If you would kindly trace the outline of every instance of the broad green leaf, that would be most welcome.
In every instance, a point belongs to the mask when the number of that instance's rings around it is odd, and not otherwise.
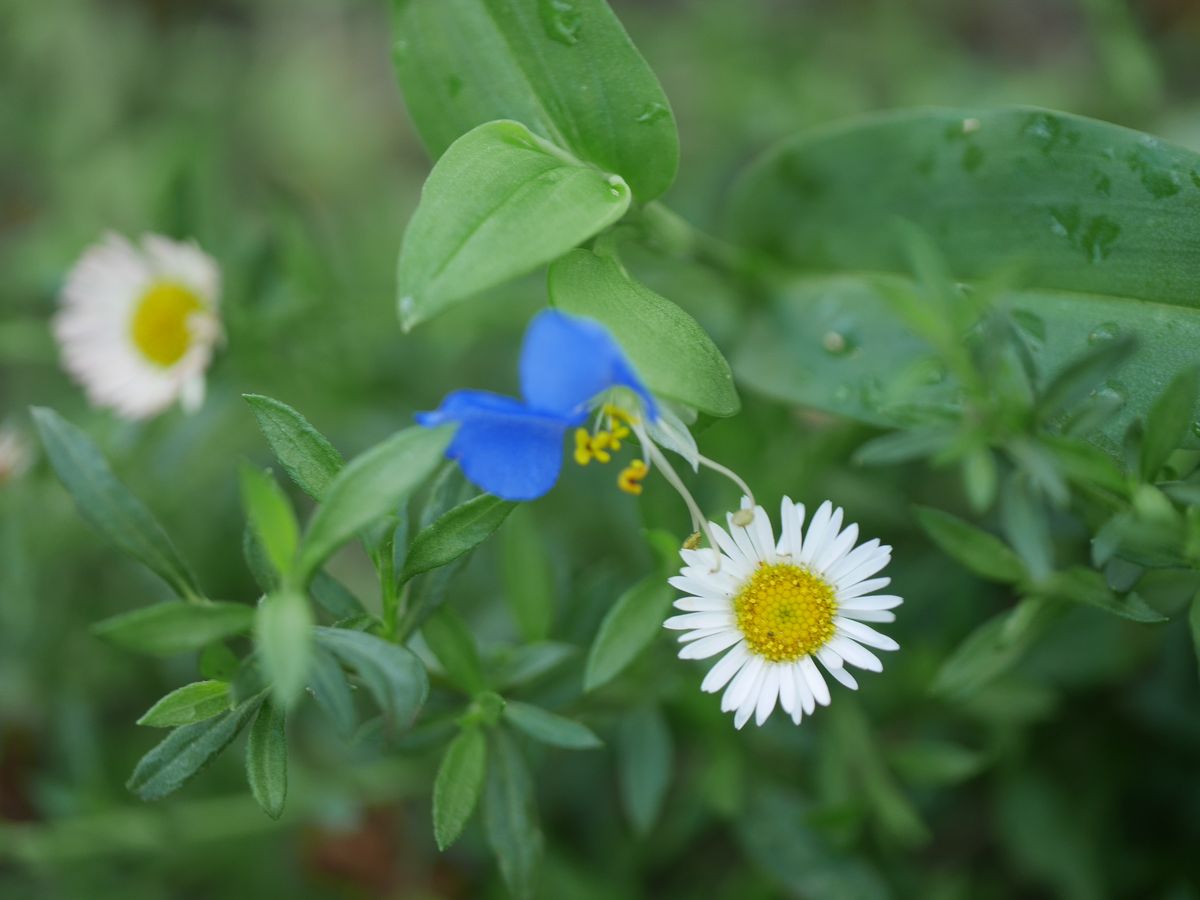
[[[189,780],[229,745],[261,705],[263,697],[257,696],[247,700],[220,716],[177,728],[139,761],[126,786],[143,800],[155,800],[172,793]]]
[[[160,525],[146,508],[115,476],[95,443],[82,431],[48,408],[34,407],[32,413],[48,457],[59,479],[70,493],[83,517],[125,551],[163,578],[181,596],[187,598],[199,597],[201,593],[191,572]]]
[[[142,717],[137,720],[137,724],[152,727],[175,727],[205,720],[226,711],[231,705],[229,684],[225,681],[207,680],[186,685],[169,693],[156,702]]]
[[[1172,452],[1183,445],[1185,436],[1189,434],[1197,421],[1195,413],[1200,393],[1200,370],[1192,368],[1178,375],[1167,387],[1151,408],[1147,419],[1141,447],[1141,473],[1144,480],[1151,481],[1165,463]]]
[[[417,533],[410,546],[404,564],[401,580],[406,581],[416,575],[447,564],[468,552],[488,538],[505,520],[517,504],[483,493],[448,511]]]
[[[549,268],[548,287],[551,303],[567,312],[597,320],[608,327],[652,392],[715,416],[731,416],[741,407],[730,367],[715,344],[695,319],[674,303],[633,280],[614,257],[598,255],[590,250],[575,250],[560,259]]]
[[[888,223],[899,216],[931,236],[957,280],[981,279],[1018,265],[1023,277],[1019,288],[1001,292],[998,302],[1040,323],[1045,337],[1033,342],[1032,352],[1042,378],[1051,378],[1089,348],[1125,334],[1137,339],[1137,348],[1110,389],[1125,400],[1122,411],[1105,423],[1102,439],[1112,449],[1132,418],[1145,415],[1167,381],[1195,363],[1193,349],[1200,338],[1200,293],[1194,250],[1200,241],[1200,197],[1193,180],[1200,156],[1117,126],[1041,110],[1009,109],[993,111],[916,110],[877,116],[786,142],[753,167],[736,190],[733,231],[740,240],[801,276],[777,290],[773,308],[761,314],[734,358],[735,370],[745,385],[780,398],[875,422],[901,425],[913,403],[953,407],[953,384],[937,380],[895,391],[896,381],[929,355],[929,348],[901,327],[896,313],[881,296],[878,285],[909,271],[902,242]]]
[[[620,722],[616,740],[619,797],[624,811],[637,834],[646,835],[658,818],[672,776],[673,760],[673,749],[670,731],[661,710],[655,705],[644,705],[625,712]]]
[[[492,730],[492,744],[490,749],[484,801],[484,821],[488,842],[499,863],[500,870],[509,889],[517,898],[528,898],[534,895],[537,870],[543,850],[543,838],[537,823],[533,787],[527,765],[513,739],[501,728]]]
[[[188,603],[180,602],[166,602],[142,608],[106,619],[93,625],[91,629],[94,634],[127,649],[165,656],[200,649],[209,643],[249,631],[254,621],[254,607],[242,604],[223,602]]]
[[[349,737],[357,724],[357,719],[352,692],[341,666],[333,654],[318,644],[313,647],[313,654],[308,674],[308,683],[317,704],[332,722],[340,735]]]
[[[662,633],[662,624],[671,606],[674,594],[663,575],[657,571],[637,583],[623,594],[610,608],[602,621],[589,651],[584,678],[584,689],[589,692],[607,683],[622,671],[657,636]]]
[[[501,534],[501,559],[503,583],[506,600],[522,635],[526,641],[541,641],[549,634],[554,615],[554,581],[544,544],[530,510],[523,508],[510,517],[507,526]]]
[[[498,119],[519,120],[536,133],[602,169],[622,175],[643,203],[663,193],[675,178],[679,152],[676,126],[667,99],[654,75],[603,0],[394,0],[396,41],[394,60],[408,109],[427,148],[436,159],[456,138],[479,124]]]
[[[484,690],[486,686],[476,644],[464,621],[453,610],[444,607],[422,624],[422,635],[451,680],[468,693],[474,694]]]
[[[275,700],[283,709],[290,709],[299,698],[307,681],[312,652],[314,618],[308,599],[298,591],[286,588],[265,597],[256,609],[255,638],[264,672],[271,684]]]
[[[291,571],[299,538],[299,528],[292,505],[273,477],[268,473],[244,463],[239,467],[239,479],[243,506],[250,526],[253,530],[259,544],[277,574],[284,575]]]
[[[301,542],[297,570],[300,579],[307,582],[330,554],[349,540],[361,529],[392,511],[428,477],[440,461],[452,435],[452,428],[429,429],[415,426],[404,430],[363,453],[342,469],[324,491],[322,501],[312,518]]]
[[[1117,596],[1108,586],[1102,574],[1090,568],[1075,567],[1055,574],[1037,584],[1038,593],[1049,598],[1063,599],[1096,607],[1126,619],[1141,623],[1164,623],[1168,619],[1151,607],[1136,594],[1132,593],[1122,598]]]
[[[582,724],[529,704],[508,700],[505,706],[503,715],[512,725],[539,742],[567,749],[593,749],[603,746],[602,742],[593,731]]]
[[[497,121],[481,125],[458,139],[437,162],[423,188],[421,199],[405,233],[398,268],[400,318],[406,330],[470,296],[547,264],[621,218],[630,204],[630,189],[619,176],[607,174],[580,162],[556,146],[537,137],[516,121]]]
[[[358,675],[388,718],[402,727],[410,725],[428,696],[428,675],[420,661],[411,651],[370,634],[337,628],[317,627],[315,632],[318,643],[333,654]]]
[[[483,788],[487,759],[487,742],[482,730],[477,727],[466,727],[449,744],[440,764],[434,785],[432,814],[435,839],[439,849],[443,851],[455,842],[469,820],[477,804]]]
[[[987,579],[1008,583],[1020,581],[1025,575],[1024,565],[1016,554],[997,538],[956,517],[942,511],[925,507],[916,507],[915,512],[922,527],[942,550],[975,573]]]
[[[287,744],[284,708],[267,699],[260,707],[248,735],[245,761],[247,778],[252,794],[264,812],[273,819],[278,819],[283,811],[287,790]]]
[[[343,466],[342,456],[307,420],[291,407],[271,398],[254,394],[246,394],[242,397],[249,403],[257,419],[260,428],[280,463],[295,483],[311,497],[320,500],[326,488]]]

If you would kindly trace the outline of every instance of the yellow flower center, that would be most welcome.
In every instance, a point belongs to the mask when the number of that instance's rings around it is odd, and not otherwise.
[[[816,651],[835,635],[833,619],[837,609],[833,588],[824,580],[807,569],[799,566],[781,563],[772,565],[761,564],[735,597],[733,602],[738,628],[744,635],[751,651],[772,662],[791,662]]]
[[[151,286],[141,298],[134,313],[131,328],[133,343],[149,361],[167,368],[179,361],[189,349],[192,336],[188,321],[191,316],[205,307],[193,291],[176,283],[160,282]]]

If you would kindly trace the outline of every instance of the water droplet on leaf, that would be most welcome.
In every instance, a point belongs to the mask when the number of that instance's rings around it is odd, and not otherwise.
[[[570,46],[577,44],[582,24],[582,16],[573,0],[539,0],[538,8],[543,27],[548,37],[557,42]]]
[[[1089,334],[1087,339],[1089,344],[1095,345],[1108,342],[1114,340],[1119,336],[1120,329],[1116,322],[1106,322],[1095,327]]]
[[[660,103],[656,102],[652,102],[645,105],[636,117],[635,121],[640,124],[651,124],[665,118],[669,113],[667,107]]]

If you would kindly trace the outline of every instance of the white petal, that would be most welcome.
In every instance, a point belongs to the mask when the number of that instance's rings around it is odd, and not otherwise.
[[[825,536],[834,511],[830,501],[824,501],[814,515],[803,540],[799,561],[803,563],[810,563],[815,556],[824,548]]]
[[[830,640],[828,646],[840,655],[847,663],[868,671],[881,672],[883,668],[882,661],[876,656],[848,637],[842,636],[836,636]]]
[[[816,655],[819,661],[824,665],[826,669],[842,668],[844,664],[843,660],[835,651],[831,649],[828,643],[816,651]]]
[[[762,672],[764,665],[764,659],[756,655],[750,654],[750,658],[731,681],[721,700],[721,710],[728,712],[741,707],[753,686]]]
[[[753,558],[747,558],[739,546],[721,526],[714,522],[710,522],[710,528],[713,538],[722,552],[739,571],[745,573],[751,572],[758,561]]]
[[[899,606],[903,601],[901,597],[892,595],[872,595],[870,596],[858,597],[845,600],[839,600],[839,610],[888,610]]]
[[[830,566],[843,558],[850,550],[857,539],[859,530],[857,524],[852,523],[832,540],[818,559],[814,560],[813,567],[820,572],[826,572]]]
[[[806,682],[811,690],[816,702],[824,706],[830,705],[830,694],[826,683],[815,663],[810,656],[806,656],[798,662],[798,664]]]
[[[205,378],[201,373],[185,380],[180,389],[180,400],[183,410],[187,413],[192,414],[198,411],[203,404],[205,396]]]
[[[769,516],[761,506],[755,506],[754,517],[748,532],[759,553],[759,558],[769,564],[774,564],[776,560],[776,544]]]
[[[896,620],[895,613],[887,610],[858,610],[842,608],[839,611],[841,615],[847,618],[862,622],[891,623]]]
[[[800,708],[796,688],[792,664],[785,664],[780,668],[779,687],[779,704],[787,714],[792,715]]]
[[[706,580],[702,581],[694,577],[683,575],[677,575],[668,578],[668,584],[689,595],[704,597],[722,597],[726,595],[726,589],[719,587],[715,581]]]
[[[885,651],[899,650],[899,644],[893,639],[876,631],[868,626],[836,615],[833,622],[839,631],[868,646]]]
[[[844,574],[852,570],[878,552],[881,542],[877,539],[873,539],[852,550],[844,557],[829,567],[824,573],[826,577],[832,580],[836,580]]]
[[[881,547],[876,554],[852,570],[841,575],[836,580],[836,586],[840,588],[848,588],[875,574],[885,567],[890,561],[890,547]]]
[[[791,668],[792,675],[796,688],[800,706],[805,714],[810,715],[815,711],[816,703],[814,695],[802,668],[799,663],[794,663]]]
[[[797,528],[794,504],[789,497],[785,496],[781,499],[780,518],[780,537],[776,549],[777,556],[792,558],[799,552],[799,541],[795,539]]]
[[[663,624],[667,629],[676,630],[703,629],[722,627],[732,627],[736,624],[733,612],[695,612],[668,618]]]
[[[754,712],[757,706],[769,668],[764,666],[758,673],[746,696],[739,706],[735,715],[735,727],[740,730],[746,723]]]
[[[721,626],[708,628],[698,629],[686,632],[678,637],[678,643],[684,643],[700,640],[715,635],[723,633],[728,630],[728,626]]]
[[[854,677],[848,670],[843,667],[829,670],[830,675],[846,687],[852,690],[857,690],[858,686],[857,680]]]
[[[708,693],[714,693],[720,690],[736,675],[749,659],[750,655],[744,641],[734,646],[722,659],[718,661],[706,675],[701,685],[701,691]]]
[[[780,688],[780,665],[771,665],[766,668],[763,682],[759,690],[759,694],[755,710],[755,720],[757,725],[761,727],[765,722],[775,707]]]
[[[885,577],[861,582],[858,584],[843,588],[837,589],[838,601],[840,603],[861,596],[870,594],[874,591],[887,586],[890,582],[890,578]]]
[[[728,533],[743,556],[746,560],[756,563],[760,561],[760,557],[746,529],[733,523],[733,513],[727,513],[726,518],[728,529]]]
[[[732,610],[732,605],[729,597],[700,597],[688,596],[676,599],[673,604],[675,608],[687,612],[719,612]]]
[[[678,654],[681,659],[704,659],[721,652],[741,640],[742,636],[740,632],[735,629],[731,629],[726,632],[706,637],[684,646]]]

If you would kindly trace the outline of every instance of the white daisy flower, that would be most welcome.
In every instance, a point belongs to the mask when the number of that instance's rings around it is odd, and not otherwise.
[[[145,235],[138,246],[113,233],[86,250],[67,277],[61,297],[61,308],[54,322],[54,332],[61,349],[64,367],[84,388],[91,403],[112,409],[125,418],[140,419],[159,413],[178,399],[189,412],[199,407],[204,397],[204,377],[221,330],[218,314],[220,275],[216,262],[193,243],[180,243],[158,235]]]
[[[892,651],[900,645],[865,623],[894,622],[893,608],[902,603],[900,596],[875,594],[891,583],[888,577],[874,577],[889,563],[891,548],[874,539],[856,547],[859,527],[852,523],[843,528],[843,510],[826,501],[819,507],[804,534],[805,507],[785,497],[781,505],[781,537],[776,541],[769,518],[761,506],[750,507],[746,498],[741,511],[728,515],[728,531],[710,522],[716,548],[680,551],[685,567],[668,582],[687,595],[675,601],[675,607],[684,612],[665,621],[666,628],[683,631],[681,659],[706,659],[725,652],[702,681],[702,691],[724,691],[721,708],[735,713],[735,726],[740,730],[752,715],[761,726],[778,703],[796,724],[832,699],[822,668],[835,680],[854,690],[858,684],[846,666],[881,672],[882,663],[872,650]]]

